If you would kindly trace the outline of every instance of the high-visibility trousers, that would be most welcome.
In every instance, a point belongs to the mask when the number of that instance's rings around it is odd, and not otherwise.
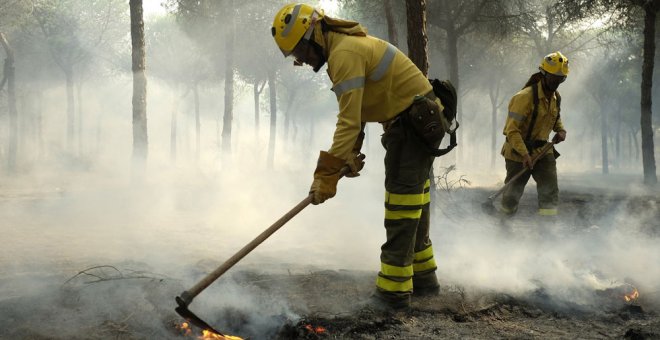
[[[437,268],[429,235],[430,215],[430,185],[429,174],[435,157],[428,154],[418,138],[399,120],[390,126],[383,135],[381,141],[386,150],[385,161],[385,215],[384,224],[386,231],[386,241],[381,248],[381,267],[376,283],[378,292],[406,297],[411,294],[416,283],[427,281],[437,284],[435,273]]]
[[[501,206],[502,212],[509,214],[513,214],[517,211],[520,199],[522,197],[526,184],[532,176],[537,184],[538,205],[539,209],[538,214],[546,216],[553,216],[558,214],[558,191],[559,193],[557,178],[556,161],[553,154],[547,154],[538,160],[531,171],[526,172],[512,183],[503,193]],[[506,159],[506,165],[507,175],[504,183],[508,183],[512,177],[523,169],[522,163]]]

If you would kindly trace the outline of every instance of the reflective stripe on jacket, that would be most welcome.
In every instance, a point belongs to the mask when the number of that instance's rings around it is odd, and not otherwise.
[[[328,71],[339,106],[338,119],[332,145],[328,152],[339,158],[347,159],[354,145],[361,128],[361,122],[381,122],[389,120],[408,107],[412,102],[415,95],[423,95],[433,90],[428,80],[409,58],[395,47],[387,42],[372,36],[351,36],[330,31],[327,35],[326,41],[328,60]]]
[[[532,117],[533,107],[533,99],[532,86],[528,86],[521,90],[512,97],[509,104],[508,113],[503,133],[506,137],[501,153],[505,158],[518,162],[522,161],[523,155],[528,154],[524,141],[527,134]],[[551,99],[546,98],[540,83],[538,83],[538,96],[539,100],[537,117],[533,129],[531,136],[531,140],[548,140],[552,131],[556,132],[564,129],[558,110],[556,97],[554,93]],[[547,153],[553,153],[552,148]]]

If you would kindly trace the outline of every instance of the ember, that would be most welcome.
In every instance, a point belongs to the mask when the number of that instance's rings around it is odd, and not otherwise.
[[[202,334],[196,337],[197,339],[206,340],[245,340],[242,338],[237,336],[227,335],[223,335],[207,330],[202,330]],[[177,328],[183,336],[190,337],[194,336],[192,329],[188,323],[184,322],[179,326]]]
[[[325,328],[321,326],[317,326],[315,327],[310,324],[308,324],[304,327],[310,332],[316,334],[322,334],[326,332],[326,330]]]
[[[243,338],[237,336],[225,335],[220,335],[211,331],[205,330],[202,331],[202,336],[198,337],[198,339],[207,340],[219,339],[220,340],[243,340]]]
[[[192,336],[192,330],[187,322],[185,322],[180,325],[180,326],[175,327],[181,332],[181,335],[186,336]]]
[[[633,291],[631,293],[627,294],[624,295],[624,299],[628,302],[634,301],[638,299],[639,297],[639,293],[637,289],[633,287]]]

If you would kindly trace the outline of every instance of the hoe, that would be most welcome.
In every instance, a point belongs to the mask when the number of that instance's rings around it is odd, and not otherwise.
[[[527,172],[530,168],[523,168],[510,179],[503,187],[493,194],[488,197],[487,201],[482,203],[482,209],[489,214],[493,214],[495,211],[494,200],[516,181],[520,177]],[[545,145],[532,159],[532,164],[535,164],[537,160],[549,150],[556,143],[552,142]]]
[[[193,299],[228,270],[269,237],[312,202],[313,195],[310,194],[293,208],[259,235],[222,264],[216,269],[210,273],[191,288],[183,292],[175,298],[178,305],[175,310],[179,315],[194,325],[202,329],[224,336],[223,334],[215,329],[199,317],[189,310],[188,306],[192,303]],[[343,167],[339,175],[342,177],[350,171],[347,165]],[[360,159],[364,160],[364,155],[360,155]]]

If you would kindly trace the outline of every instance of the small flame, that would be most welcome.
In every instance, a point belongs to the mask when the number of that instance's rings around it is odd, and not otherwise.
[[[227,335],[221,335],[209,330],[202,330],[202,334],[196,337],[197,339],[204,340],[245,340],[242,338],[237,336]],[[180,330],[183,336],[190,337],[194,336],[192,329],[188,323],[184,322],[179,326],[177,326],[177,329]]]
[[[305,324],[305,328],[312,333],[317,334],[322,334],[326,332],[326,330],[325,328],[321,326],[317,326],[315,327],[310,324],[307,324],[306,326]]]
[[[637,289],[633,287],[633,291],[631,293],[627,294],[624,295],[624,300],[625,298],[626,302],[630,302],[638,299],[639,297],[639,293]]]
[[[192,334],[192,330],[187,322],[185,322],[181,324],[182,325],[176,327],[181,333],[184,336],[191,336]]]
[[[221,335],[209,330],[203,330],[202,332],[202,336],[198,337],[198,339],[207,340],[215,340],[213,339],[222,340],[245,340],[242,338],[237,336],[227,335]]]

